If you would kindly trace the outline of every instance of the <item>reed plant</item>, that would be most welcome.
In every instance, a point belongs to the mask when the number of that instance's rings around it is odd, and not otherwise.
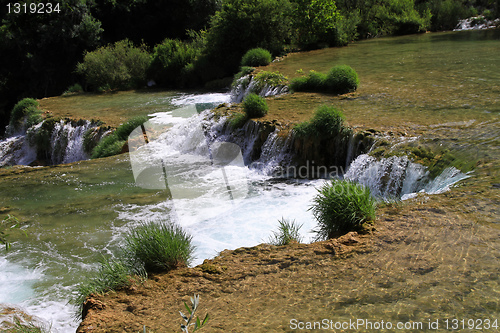
[[[313,205],[309,208],[318,222],[318,226],[316,230],[318,240],[329,239],[346,233],[352,231],[365,232],[375,219],[375,215],[376,201],[370,192],[369,188],[355,182],[348,180],[343,180],[335,179],[326,183],[318,189],[318,193],[313,200]]]
[[[251,67],[264,66],[268,65],[272,60],[272,57],[270,52],[262,48],[254,48],[246,52],[242,58],[241,62],[241,66],[247,66]]]
[[[317,137],[336,136],[340,134],[350,134],[351,130],[348,126],[345,125],[345,117],[341,111],[332,106],[326,105],[321,105],[315,112],[312,118],[308,121],[297,124],[294,128],[295,134],[299,137],[311,137],[315,136]]]

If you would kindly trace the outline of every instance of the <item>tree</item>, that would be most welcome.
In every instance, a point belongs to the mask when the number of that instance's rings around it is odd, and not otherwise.
[[[224,0],[221,9],[212,18],[207,37],[207,57],[212,66],[217,66],[219,76],[229,75],[237,71],[242,57],[249,49],[261,47],[268,50],[275,55],[281,52],[290,39],[291,27],[290,14],[291,8],[288,0]]]

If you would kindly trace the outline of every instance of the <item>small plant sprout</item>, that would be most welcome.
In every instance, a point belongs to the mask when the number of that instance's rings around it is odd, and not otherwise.
[[[21,229],[20,228],[20,224],[19,220],[15,217],[11,215],[9,215],[3,219],[0,223],[0,244],[4,244],[7,252],[10,249],[11,245],[8,238],[9,238],[9,231],[11,231],[15,229],[19,229],[21,231],[26,235],[27,235],[26,231]]]
[[[209,318],[208,312],[202,322],[197,316],[194,321],[196,311],[199,305],[199,295],[195,295],[190,298],[192,304],[190,308],[185,301],[184,304],[188,312],[189,316],[188,318],[181,310],[179,312],[181,316],[186,322],[186,324],[181,324],[182,332],[189,333],[189,326],[195,325],[194,326],[193,332],[201,328],[208,322]]]

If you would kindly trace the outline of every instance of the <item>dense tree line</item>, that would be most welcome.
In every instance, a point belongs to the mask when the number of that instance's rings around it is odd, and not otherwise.
[[[59,12],[40,14],[12,13],[12,1],[0,0],[0,125],[3,130],[13,105],[23,97],[41,98],[60,94],[73,83],[85,81],[87,89],[112,88],[128,88],[144,84],[147,78],[153,78],[162,86],[197,86],[232,75],[238,69],[242,55],[249,49],[259,47],[269,50],[275,56],[292,50],[344,45],[355,39],[389,35],[453,29],[460,19],[480,14],[492,17],[499,17],[499,0],[265,0],[56,0],[45,1],[59,4]],[[92,61],[98,67],[104,68],[111,62],[118,73],[112,77],[117,87],[92,80],[87,61]],[[134,75],[138,69],[146,72],[138,74],[141,79],[119,80]],[[41,3],[37,0],[19,0],[19,4]]]

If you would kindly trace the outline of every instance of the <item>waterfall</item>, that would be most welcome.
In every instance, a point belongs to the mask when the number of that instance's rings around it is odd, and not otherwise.
[[[383,158],[379,160],[366,154],[362,154],[355,159],[344,176],[345,179],[349,179],[360,183],[370,188],[371,191],[374,196],[385,198],[400,198],[404,199],[409,198],[420,192],[425,192],[429,194],[436,194],[448,190],[450,186],[459,181],[468,177],[457,169],[453,167],[446,168],[439,176],[434,179],[429,179],[429,173],[426,167],[417,163],[412,162],[405,156],[395,156],[388,158]]]
[[[17,134],[0,141],[0,167],[11,165],[32,165],[35,161],[39,160],[49,164],[53,164],[70,163],[90,158],[84,149],[84,136],[87,131],[98,126],[98,124],[87,121],[80,121],[76,122],[69,120],[61,120],[51,123],[45,124],[46,120],[29,128],[23,133]]]
[[[267,83],[262,84],[262,83],[257,81],[253,76],[249,74],[238,79],[231,90],[231,102],[236,103],[241,103],[246,96],[251,93],[255,93],[263,97],[273,96],[276,95],[283,94],[288,92],[288,85],[278,85],[274,86]]]
[[[93,124],[88,120],[79,125],[74,126],[71,122],[61,120],[55,124],[51,137],[51,152],[50,152],[52,164],[68,163],[89,159],[89,155],[85,152],[83,147],[84,135],[90,128],[95,127],[95,124]]]

